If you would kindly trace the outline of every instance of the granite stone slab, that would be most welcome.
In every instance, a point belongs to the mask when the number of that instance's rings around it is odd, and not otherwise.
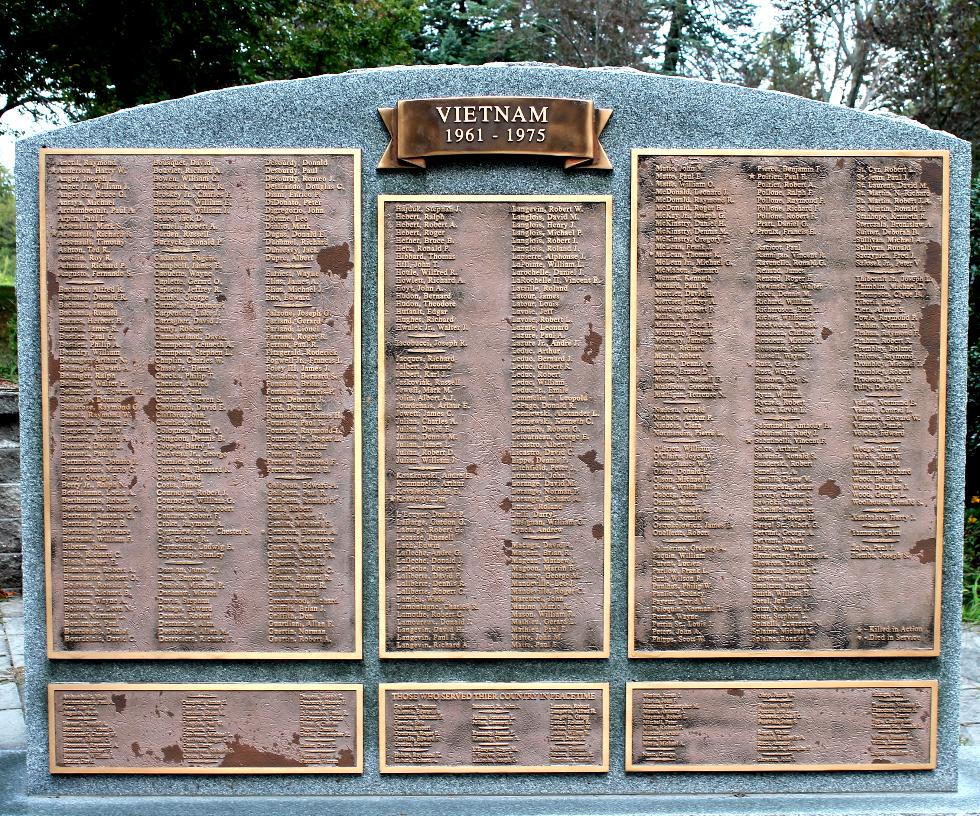
[[[880,812],[883,791],[906,793],[892,799],[897,812],[913,812],[909,794],[956,789],[959,731],[959,628],[964,456],[967,300],[969,144],[906,119],[873,115],[782,94],[619,69],[574,69],[537,64],[375,69],[217,91],[128,110],[21,141],[17,149],[18,260],[28,740],[26,791],[44,797],[240,795],[368,797],[332,800],[340,813],[513,813],[516,800],[492,798],[523,793],[519,808],[523,813],[650,813],[667,794],[798,793],[803,798],[771,800],[760,810],[749,810],[748,799],[669,800],[685,812],[842,812],[845,792],[864,792],[863,808]],[[379,661],[376,574],[364,572],[364,661],[296,664],[237,661],[110,662],[46,661],[44,646],[44,576],[38,294],[38,149],[43,147],[360,147],[363,151],[363,362],[364,497],[376,495],[376,236],[376,197],[380,194],[611,194],[614,198],[613,283],[613,368],[612,644],[610,661]],[[784,659],[629,661],[626,638],[630,184],[630,151],[634,148],[945,149],[951,152],[951,214],[943,626],[943,655],[934,659]],[[588,778],[503,776],[384,777],[377,772],[377,682],[476,682],[594,681],[611,680],[611,744],[622,746],[626,680],[936,679],[940,680],[938,765],[935,771],[876,773],[625,775],[623,751],[613,748],[609,773]],[[365,774],[350,778],[50,777],[47,768],[46,683],[51,682],[363,682],[365,686]],[[507,157],[435,160],[427,171],[380,174],[374,170],[388,139],[376,110],[402,98],[511,94],[589,98],[615,112],[602,137],[614,171],[565,173],[558,162]],[[374,503],[364,501],[364,564],[377,563],[377,529]],[[68,805],[44,799],[45,812],[126,812],[124,802]],[[262,813],[309,812],[308,800],[278,798],[262,805]],[[956,813],[962,798],[926,797],[932,812]],[[24,772],[15,757],[0,775],[18,778]],[[148,799],[145,814],[174,805]],[[439,798],[383,800],[376,797],[422,795]],[[478,800],[449,800],[461,794],[478,795]],[[181,803],[188,814],[200,805]]]

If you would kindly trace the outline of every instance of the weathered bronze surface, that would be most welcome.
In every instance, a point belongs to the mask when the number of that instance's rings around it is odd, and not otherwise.
[[[569,198],[495,197],[380,197],[382,224],[379,379],[382,384],[379,437],[381,474],[379,505],[382,564],[381,655],[387,656],[601,657],[608,653],[610,303],[609,299],[610,199],[598,196]]]
[[[936,767],[937,682],[933,681],[799,681],[764,683],[628,683],[626,771],[715,771],[922,770]]]
[[[608,770],[609,691],[607,684],[542,683],[530,684],[403,684],[382,684],[379,689],[379,722],[381,773],[468,773],[603,772]]]
[[[42,305],[47,535],[49,652],[56,657],[284,656],[354,657],[360,654],[359,381],[359,155],[354,151],[44,151],[42,158]]]
[[[837,656],[861,654],[938,655],[942,531],[948,158],[944,153],[742,152],[663,153],[644,150],[635,160],[633,447],[631,542],[631,655],[643,657],[790,654]]]
[[[565,158],[565,169],[594,169],[611,170],[612,166],[599,140],[599,136],[612,114],[612,109],[596,109],[591,100],[526,97],[466,97],[407,100],[400,100],[395,108],[381,108],[379,113],[391,137],[391,142],[378,165],[379,169],[425,168],[427,158],[435,156],[477,154],[510,154],[541,155]]]
[[[248,773],[361,773],[363,769],[362,722],[362,687],[358,685],[242,684],[57,684],[49,686],[50,760],[51,773],[229,774]]]

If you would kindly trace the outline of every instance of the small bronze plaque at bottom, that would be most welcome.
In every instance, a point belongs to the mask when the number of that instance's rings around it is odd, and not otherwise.
[[[659,772],[698,771],[832,771],[927,770],[936,768],[937,681],[814,681],[702,683],[627,683],[626,770]]]
[[[157,774],[330,773],[359,774],[363,772],[362,712],[363,686],[351,684],[91,684],[67,683],[48,686],[50,771],[57,774],[123,773],[132,774]]]
[[[609,692],[607,683],[531,683],[527,684],[459,683],[414,684],[381,684],[379,688],[379,751],[382,773],[542,773],[607,772],[609,765]]]

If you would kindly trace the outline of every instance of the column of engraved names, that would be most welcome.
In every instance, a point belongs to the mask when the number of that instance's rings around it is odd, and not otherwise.
[[[466,285],[457,263],[454,241],[458,205],[394,203],[390,245],[394,247],[394,321],[392,334],[398,356],[394,374],[394,412],[395,502],[398,508],[395,529],[394,642],[401,649],[456,649],[464,647],[468,610],[462,576],[463,557],[456,544],[468,519],[460,500],[467,476],[456,454],[461,413],[469,411],[457,365],[457,352],[466,346],[457,316],[457,294]]]
[[[586,436],[587,427],[598,415],[587,407],[589,395],[571,391],[567,378],[572,366],[572,351],[580,342],[572,337],[573,325],[561,307],[573,297],[602,297],[602,280],[589,276],[579,242],[582,204],[511,204],[511,304],[510,325],[511,375],[511,537],[508,556],[511,594],[511,636],[513,649],[558,649],[574,621],[567,599],[581,592],[582,571],[574,556],[573,538],[581,533],[581,522],[575,514],[581,491],[572,464],[575,459],[574,445]],[[601,328],[589,324],[588,333],[598,338]],[[588,354],[602,357],[599,345]]]
[[[91,692],[64,692],[60,698],[59,720],[60,732],[58,742],[61,766],[83,766],[94,765],[98,761],[110,760],[117,743],[115,730],[101,716],[114,706],[109,695]]]
[[[234,500],[226,489],[212,486],[212,477],[228,472],[229,465],[219,450],[224,440],[212,421],[225,408],[221,399],[211,394],[217,368],[234,353],[234,343],[229,338],[229,318],[224,307],[226,279],[235,270],[223,269],[219,255],[226,238],[219,223],[230,210],[230,196],[217,161],[210,157],[157,156],[152,160],[154,307],[154,353],[155,399],[151,404],[156,424],[157,476],[156,520],[159,563],[157,585],[157,640],[163,643],[222,643],[228,635],[215,611],[213,600],[220,590],[219,564],[231,547],[232,535],[222,535],[222,517],[231,512]]]
[[[683,700],[680,693],[671,691],[645,691],[640,694],[640,749],[638,758],[639,762],[652,763],[675,764],[682,762],[683,736],[693,713],[698,711],[699,707],[696,703]]]
[[[303,763],[309,765],[354,765],[354,758],[349,749],[341,748],[341,742],[346,745],[356,738],[352,730],[344,724],[349,709],[343,692],[306,692],[299,695],[299,746]]]
[[[334,625],[330,609],[339,603],[331,594],[337,536],[332,511],[338,500],[338,451],[353,414],[341,406],[353,389],[353,366],[346,373],[340,351],[331,340],[330,330],[345,322],[343,282],[350,273],[350,263],[326,271],[338,277],[336,283],[317,266],[319,249],[334,239],[318,226],[324,212],[324,195],[338,187],[329,172],[331,159],[285,155],[264,160],[264,206],[263,213],[265,328],[265,390],[266,452],[256,465],[267,478],[267,552],[268,638],[273,644],[331,643]]]
[[[519,755],[518,736],[515,726],[516,718],[515,713],[521,709],[519,705],[502,701],[474,701],[472,705],[470,743],[473,764],[478,765],[484,764],[503,765],[516,763]]]
[[[129,483],[134,473],[133,448],[125,446],[136,400],[124,381],[130,364],[119,342],[123,334],[122,309],[129,299],[125,284],[135,271],[114,253],[130,237],[124,220],[133,212],[129,202],[129,180],[123,168],[112,158],[81,156],[50,157],[46,165],[54,211],[49,223],[55,257],[48,256],[48,296],[56,314],[58,349],[50,354],[51,409],[58,432],[58,521],[54,551],[60,554],[62,574],[61,641],[66,645],[83,642],[118,643],[133,640],[125,619],[133,595],[134,573],[119,556],[134,540],[128,521],[135,510]]]
[[[898,547],[906,540],[905,529],[921,517],[923,504],[913,493],[913,472],[903,454],[914,427],[922,424],[925,406],[916,401],[913,377],[920,365],[918,354],[920,326],[931,308],[937,325],[939,306],[928,306],[931,282],[922,272],[917,255],[929,224],[926,215],[929,193],[914,164],[858,162],[855,167],[855,244],[853,390],[852,504],[854,511],[850,545],[851,560],[893,562],[909,556]],[[864,627],[861,636],[865,644],[881,645],[890,641],[920,641],[925,627],[916,624],[898,625],[886,621]]]
[[[816,335],[814,294],[823,286],[818,275],[827,262],[824,254],[812,244],[821,203],[822,167],[803,163],[759,163],[747,173],[756,187],[755,251],[755,336],[753,366],[754,378],[752,591],[752,646],[756,648],[798,648],[807,646],[818,631],[810,613],[816,561],[826,557],[816,544],[815,489],[811,474],[817,448],[825,442],[827,427],[810,419],[814,407],[807,399],[808,376]]]
[[[873,756],[893,760],[912,756],[917,742],[924,728],[921,716],[922,706],[897,689],[880,689],[873,692],[871,705],[872,737],[870,751]]]
[[[593,718],[599,714],[594,698],[587,700],[576,700],[574,693],[568,695],[568,699],[553,700],[549,707],[549,761],[554,764],[590,764],[596,761],[593,749],[590,745]]]
[[[758,762],[762,764],[788,764],[801,762],[797,755],[805,754],[810,749],[806,737],[798,731],[802,717],[797,707],[794,694],[790,691],[759,691],[756,707],[756,749]]]
[[[226,699],[218,695],[205,693],[192,693],[180,700],[181,724],[181,734],[179,746],[182,759],[186,765],[206,767],[219,764],[226,752],[226,744],[231,741],[233,735],[226,730],[225,717]]]
[[[726,264],[722,249],[729,236],[726,213],[733,200],[728,192],[719,189],[698,161],[651,161],[653,199],[645,204],[645,234],[652,239],[652,252],[640,259],[640,269],[652,291],[652,312],[641,312],[649,364],[642,374],[647,388],[652,389],[648,422],[653,442],[648,455],[649,486],[644,505],[638,509],[643,530],[650,593],[649,626],[644,643],[649,648],[677,649],[704,647],[710,634],[710,617],[716,610],[711,598],[716,586],[711,574],[711,562],[724,552],[731,521],[713,518],[709,491],[716,485],[718,457],[715,402],[726,398],[714,360],[717,279]]]
[[[390,754],[392,763],[404,765],[423,764],[438,764],[442,758],[442,752],[433,747],[443,740],[439,727],[443,717],[436,702],[426,702],[417,699],[418,695],[406,695],[406,699],[401,699],[401,695],[395,693],[392,698],[392,726],[389,738],[391,745]]]

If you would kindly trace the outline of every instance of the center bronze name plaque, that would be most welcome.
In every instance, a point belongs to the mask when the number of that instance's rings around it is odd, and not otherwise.
[[[765,151],[650,151],[634,154],[634,221],[630,587],[630,653],[632,657],[811,656],[938,656],[944,461],[949,156],[945,152]]]
[[[610,380],[611,299],[610,288],[611,198],[600,196],[382,196],[379,200],[379,418],[380,634],[382,657],[605,657],[609,650]]]
[[[381,684],[379,691],[379,722],[381,773],[602,773],[609,770],[609,689],[606,683],[532,683],[528,684],[454,683],[419,684],[414,683]]]
[[[929,770],[936,767],[937,681],[794,681],[715,683],[627,683],[626,770],[662,772],[873,771]]]
[[[51,657],[163,658],[167,657],[354,658],[360,656],[360,590],[359,151],[133,150],[46,150],[41,152],[42,234],[41,298],[44,450],[48,571],[48,649]]]
[[[50,771],[59,774],[121,773],[154,774],[224,774],[273,773],[360,774],[363,769],[362,686],[347,684],[52,684],[48,689]]]

